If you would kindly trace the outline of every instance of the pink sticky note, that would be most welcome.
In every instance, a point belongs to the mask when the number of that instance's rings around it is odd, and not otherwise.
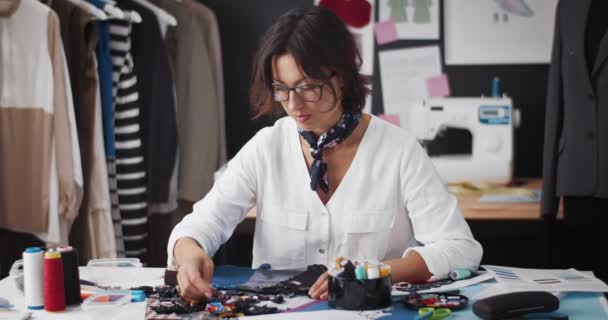
[[[434,77],[427,78],[426,82],[427,84],[427,88],[429,96],[434,97],[444,97],[450,95],[450,89],[447,75],[444,73]]]
[[[379,114],[378,117],[389,122],[397,126],[400,126],[400,116],[397,114]]]
[[[388,21],[384,21],[376,23],[374,27],[377,43],[380,45],[392,42],[397,40],[398,36],[396,27],[395,23],[391,20],[386,20]]]

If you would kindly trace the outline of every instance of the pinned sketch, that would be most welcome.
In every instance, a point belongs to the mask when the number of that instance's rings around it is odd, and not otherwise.
[[[427,83],[427,79],[442,74],[440,52],[439,46],[425,46],[420,47],[392,50],[379,51],[379,59],[382,91],[384,110],[384,114],[392,114],[399,115],[399,122],[404,128],[407,123],[408,112],[412,104],[420,100],[428,97]]]
[[[446,64],[468,65],[473,64],[514,64],[549,63],[553,39],[555,11],[558,0],[545,0],[541,1],[527,0],[450,0],[444,2],[444,27]]]
[[[314,0],[315,5],[322,6],[330,10],[340,17],[345,23],[350,32],[354,35],[355,40],[362,58],[361,73],[365,75],[373,75],[374,57],[374,1],[364,0]]]
[[[495,0],[497,4],[498,9],[493,15],[495,23],[503,22],[507,23],[509,20],[509,15],[515,15],[523,17],[534,17],[534,12],[527,3],[523,0]]]
[[[379,0],[379,21],[386,21],[390,20],[394,22],[396,26],[399,39],[439,39],[439,0]]]

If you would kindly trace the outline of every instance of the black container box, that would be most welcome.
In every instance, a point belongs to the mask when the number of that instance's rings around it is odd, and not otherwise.
[[[328,302],[330,306],[337,309],[350,310],[370,310],[387,308],[391,306],[391,292],[392,288],[391,277],[390,275],[383,278],[362,280],[338,278],[330,276],[328,279]]]

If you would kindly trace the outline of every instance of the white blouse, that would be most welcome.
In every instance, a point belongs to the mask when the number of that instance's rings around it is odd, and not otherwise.
[[[340,184],[326,205],[322,203],[316,192],[310,189],[310,177],[302,151],[295,121],[289,117],[280,118],[273,126],[262,129],[241,149],[209,193],[194,205],[193,212],[185,217],[173,230],[168,243],[168,265],[173,266],[173,248],[178,238],[191,237],[210,255],[214,255],[220,245],[228,240],[238,223],[244,219],[249,209],[255,206],[257,210],[253,250],[253,268],[268,262],[274,269],[299,268],[312,264],[331,265],[335,258],[341,256],[356,260],[380,261],[405,256],[409,250],[415,250],[422,256],[434,278],[443,278],[454,268],[473,268],[479,265],[483,248],[474,238],[458,207],[456,198],[447,191],[426,153],[411,134],[405,130],[372,116],[355,156]]]

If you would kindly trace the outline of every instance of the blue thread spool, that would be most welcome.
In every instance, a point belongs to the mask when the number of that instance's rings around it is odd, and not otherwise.
[[[362,266],[360,265],[356,267],[355,271],[355,275],[357,280],[363,280],[367,279],[367,274],[365,268]]]
[[[500,85],[500,80],[498,77],[494,77],[492,81],[492,97],[499,98],[501,94]]]
[[[462,268],[460,269],[456,269],[450,272],[449,274],[449,278],[453,280],[459,280],[471,278],[473,276],[473,272],[471,270]]]

